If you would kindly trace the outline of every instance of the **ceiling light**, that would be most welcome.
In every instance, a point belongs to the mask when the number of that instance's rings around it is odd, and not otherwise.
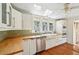
[[[35,11],[36,10],[41,10],[41,6],[34,4]]]
[[[47,9],[46,8],[46,12],[45,10],[44,16],[47,16],[51,14],[53,12],[51,10]]]

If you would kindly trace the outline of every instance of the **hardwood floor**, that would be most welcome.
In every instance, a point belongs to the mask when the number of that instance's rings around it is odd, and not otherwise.
[[[79,52],[78,52],[74,50],[73,51],[73,46],[71,44],[65,43],[63,44],[62,44],[58,46],[52,48],[44,51],[42,52],[37,53],[37,55],[79,55]]]
[[[76,45],[75,44],[73,49],[74,50],[79,53],[79,44]]]

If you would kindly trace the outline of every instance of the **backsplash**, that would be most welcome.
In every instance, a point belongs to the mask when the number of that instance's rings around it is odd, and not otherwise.
[[[14,37],[21,36],[30,35],[32,32],[29,30],[9,30],[5,31],[0,31],[0,41],[6,38],[10,37]]]

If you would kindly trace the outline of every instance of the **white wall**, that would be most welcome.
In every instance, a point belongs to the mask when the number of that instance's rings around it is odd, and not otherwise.
[[[74,26],[74,20],[79,20],[79,8],[74,8],[76,9],[71,9],[70,13],[66,16],[70,17],[67,19],[67,42],[73,44],[75,43],[75,39]]]

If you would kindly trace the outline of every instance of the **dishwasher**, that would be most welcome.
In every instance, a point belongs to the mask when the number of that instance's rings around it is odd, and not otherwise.
[[[46,46],[46,42],[45,41],[46,37],[38,37],[36,40],[36,51],[37,53],[42,51],[45,50]]]

